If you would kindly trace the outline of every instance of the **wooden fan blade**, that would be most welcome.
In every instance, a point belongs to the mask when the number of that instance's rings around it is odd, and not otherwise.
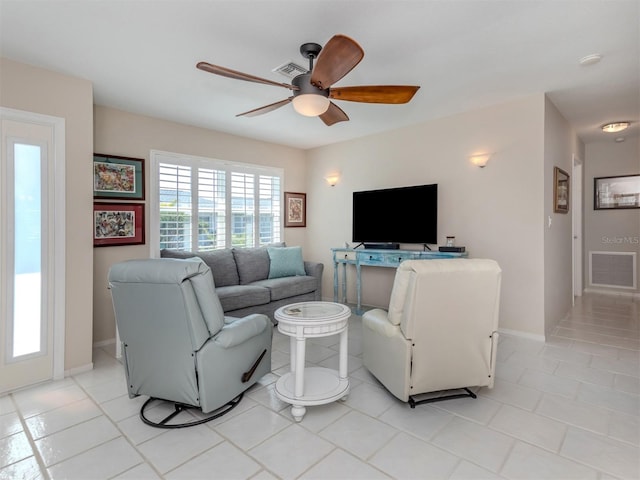
[[[259,77],[237,71],[205,62],[200,62],[195,66],[201,70],[218,75],[234,79],[242,80],[250,82],[259,83],[283,87],[292,90],[298,90],[299,88],[293,85],[284,83],[280,83]]]
[[[319,117],[328,127],[336,123],[343,121],[348,121],[349,119],[345,112],[332,102],[331,101],[328,110],[324,113],[319,116]]]
[[[242,116],[251,117],[260,115],[268,113],[281,107],[291,102],[293,96],[281,101],[261,107],[242,113],[236,115],[236,117]]]
[[[352,39],[343,35],[334,35],[327,43],[321,51],[312,72],[310,83],[321,89],[326,89],[341,79],[355,67],[363,58],[364,52],[360,45]]]
[[[359,86],[331,88],[329,95],[331,99],[368,103],[401,104],[409,102],[420,87],[418,86],[404,86],[382,85],[374,86]]]

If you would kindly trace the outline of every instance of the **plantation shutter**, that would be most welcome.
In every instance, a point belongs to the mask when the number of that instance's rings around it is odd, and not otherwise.
[[[152,208],[152,215],[157,216],[157,220],[152,218],[152,225],[158,225],[159,248],[192,251],[209,251],[222,248],[258,246],[281,241],[282,223],[281,219],[282,169],[268,168],[161,152],[152,152],[152,170],[157,173],[157,208]]]

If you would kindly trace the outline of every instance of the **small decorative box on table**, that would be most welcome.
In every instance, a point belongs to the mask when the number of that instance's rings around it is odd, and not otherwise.
[[[283,376],[276,382],[275,391],[279,399],[292,405],[291,414],[297,422],[301,421],[306,411],[305,406],[321,405],[341,399],[345,399],[349,391],[349,383],[347,375],[347,358],[348,320],[351,314],[350,308],[341,304],[330,302],[315,301],[291,304],[277,309],[274,315],[278,323],[278,330],[285,335],[290,336],[290,359],[291,371]],[[339,371],[318,367],[305,368],[306,338],[330,336],[340,334]]]

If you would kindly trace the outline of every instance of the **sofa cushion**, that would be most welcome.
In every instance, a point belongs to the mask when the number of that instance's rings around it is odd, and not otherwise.
[[[268,278],[270,279],[293,276],[301,276],[306,274],[303,260],[301,247],[298,246],[294,247],[280,247],[282,248],[268,247],[267,250],[270,261],[270,265]]]
[[[255,248],[235,248],[232,250],[235,259],[240,285],[246,285],[261,280],[267,279],[269,274],[269,255],[266,247],[257,247]]]
[[[313,292],[318,288],[318,281],[315,277],[309,276],[291,276],[264,280],[256,282],[252,285],[269,288],[271,301],[279,300],[308,293]]]
[[[227,312],[243,308],[255,306],[269,303],[271,298],[269,289],[263,286],[251,285],[235,285],[216,288],[216,292],[222,305],[223,310]]]
[[[201,258],[210,268],[213,275],[215,286],[218,287],[233,285],[238,285],[240,281],[233,254],[231,249],[223,249],[206,252],[200,252],[196,253],[188,251],[184,251],[165,249],[161,249],[161,257],[166,258],[179,258],[183,259],[190,258],[197,256]]]

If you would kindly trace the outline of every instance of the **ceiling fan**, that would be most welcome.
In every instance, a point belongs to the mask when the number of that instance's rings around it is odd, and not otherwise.
[[[420,86],[379,85],[336,87],[331,87],[352,70],[363,58],[364,52],[360,45],[352,39],[344,35],[335,35],[323,47],[315,43],[305,43],[300,48],[300,54],[309,60],[309,73],[301,74],[292,79],[292,84],[280,83],[205,62],[200,62],[195,66],[200,70],[234,79],[283,87],[292,91],[292,97],[236,115],[250,117],[268,113],[291,102],[295,110],[304,116],[318,116],[328,126],[349,119],[345,112],[329,99],[369,103],[400,104],[409,102]],[[315,68],[313,63],[316,58]]]

